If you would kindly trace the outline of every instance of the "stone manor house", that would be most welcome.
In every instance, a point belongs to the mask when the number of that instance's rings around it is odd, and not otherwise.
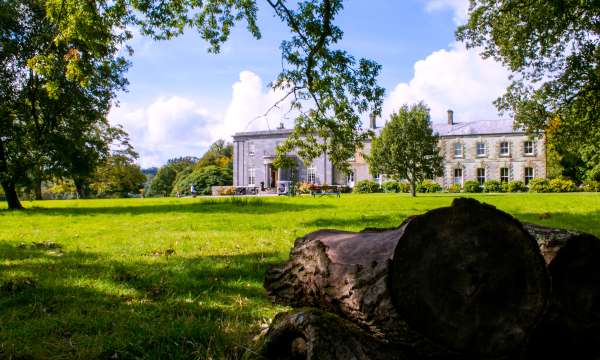
[[[488,120],[468,122],[455,122],[453,112],[449,109],[447,123],[432,123],[433,132],[439,135],[439,146],[444,159],[443,165],[444,175],[434,180],[445,188],[453,184],[461,185],[468,180],[477,180],[481,185],[487,180],[511,181],[520,180],[527,183],[533,178],[546,178],[546,166],[545,143],[543,137],[530,138],[522,130],[514,130],[512,120]],[[371,179],[382,183],[386,178],[378,174],[370,174],[368,165],[361,154],[370,152],[370,142],[365,143],[364,149],[358,152],[350,162],[351,169],[348,173],[337,170],[325,153],[307,166],[292,152],[289,156],[296,160],[297,167],[292,169],[277,169],[273,167],[276,146],[287,138],[292,130],[281,127],[277,130],[245,132],[234,134],[234,163],[233,182],[236,187],[255,187],[263,189],[275,189],[280,181],[289,181],[295,176],[295,180],[318,184],[354,186],[357,181]],[[370,125],[375,131],[379,131],[373,118]]]

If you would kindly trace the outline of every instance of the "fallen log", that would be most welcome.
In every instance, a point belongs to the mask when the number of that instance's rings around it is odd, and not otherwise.
[[[494,208],[471,199],[456,199],[450,207],[437,209],[409,219],[397,229],[356,233],[330,230],[317,231],[297,240],[286,263],[267,270],[264,287],[275,301],[295,307],[310,306],[341,315],[356,323],[383,341],[411,348],[421,356],[432,357],[482,358],[507,357],[519,352],[533,327],[539,322],[545,309],[549,288],[549,282],[543,259],[535,241],[516,219]]]
[[[579,233],[575,231],[551,228],[525,223],[525,228],[536,237],[544,254],[552,281],[552,294],[549,308],[543,321],[533,334],[529,348],[530,358],[534,356],[547,359],[563,359],[576,357],[580,359],[596,359],[600,358],[600,304],[600,239],[588,234]]]
[[[379,360],[396,359],[401,360],[409,359],[402,349],[382,342],[366,333],[354,324],[335,315],[312,308],[302,308],[290,312],[278,314],[274,319],[265,337],[265,341],[260,354],[263,358],[275,360],[301,359],[312,360],[346,360],[350,359],[361,360]]]

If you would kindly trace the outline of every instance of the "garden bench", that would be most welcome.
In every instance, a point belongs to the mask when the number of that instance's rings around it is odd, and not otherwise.
[[[338,197],[340,197],[340,191],[339,187],[335,186],[319,186],[312,189],[311,190],[311,195],[314,197],[318,196],[334,195]]]

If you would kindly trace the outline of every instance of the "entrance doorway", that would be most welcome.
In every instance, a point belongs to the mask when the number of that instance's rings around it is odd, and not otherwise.
[[[279,180],[278,171],[278,169],[276,169],[269,165],[270,175],[268,187],[273,188],[275,188],[276,187]]]

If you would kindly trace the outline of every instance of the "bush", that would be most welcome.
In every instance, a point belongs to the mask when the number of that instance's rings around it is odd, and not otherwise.
[[[582,186],[582,190],[588,192],[596,192],[600,191],[600,181],[597,181],[587,180],[583,182]]]
[[[530,192],[541,193],[546,193],[550,191],[549,184],[547,180],[542,178],[535,178],[530,180],[528,187]]]
[[[236,190],[235,187],[231,186],[225,186],[227,187],[222,187],[219,192],[219,195],[224,196],[231,196],[236,194]]]
[[[464,191],[468,193],[478,193],[482,191],[482,189],[480,186],[478,181],[474,180],[469,180],[464,182]]]
[[[382,188],[385,193],[397,193],[401,192],[401,186],[399,182],[397,181],[388,181],[384,183],[383,182]]]
[[[442,191],[442,187],[437,183],[432,180],[426,179],[418,184],[417,185],[417,191],[423,193],[433,193]]]
[[[489,180],[484,182],[483,192],[490,193],[501,192],[503,191],[502,184],[497,180]]]
[[[573,192],[577,189],[574,182],[572,180],[556,178],[549,181],[548,185],[549,191],[554,192]]]
[[[524,183],[523,181],[513,181],[508,183],[507,188],[508,192],[527,192],[527,188]]]
[[[461,188],[460,184],[458,184],[454,183],[447,188],[447,192],[452,193],[459,193],[461,192]]]
[[[297,192],[300,194],[309,194],[313,186],[311,183],[305,182],[298,182],[296,186]]]
[[[380,185],[376,182],[372,180],[363,180],[356,183],[353,189],[354,194],[355,193],[376,193],[381,191],[381,189]]]
[[[182,195],[189,195],[191,186],[193,184],[198,195],[211,195],[211,186],[218,186],[231,185],[233,180],[232,169],[219,167],[212,165],[209,166],[203,167],[195,170],[186,176],[179,178],[173,187],[173,192],[178,192]]]

